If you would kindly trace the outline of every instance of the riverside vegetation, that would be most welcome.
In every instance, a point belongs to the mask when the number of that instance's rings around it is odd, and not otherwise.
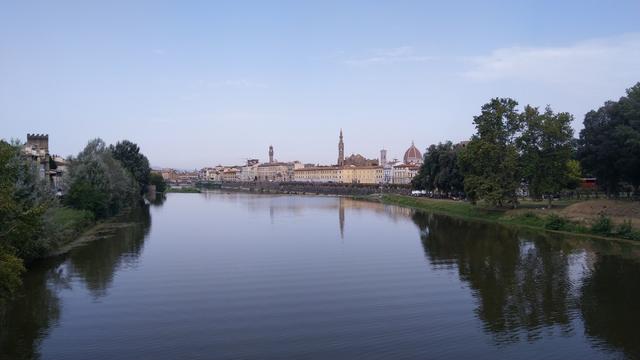
[[[467,217],[525,225],[552,230],[585,233],[629,239],[640,240],[640,230],[634,229],[629,219],[616,224],[607,216],[601,215],[588,223],[575,222],[555,213],[541,215],[536,213],[520,212],[516,216],[506,210],[518,208],[524,198],[539,202],[546,198],[550,209],[554,200],[564,192],[576,192],[582,177],[596,177],[600,189],[605,191],[608,198],[618,198],[622,192],[636,198],[640,195],[640,83],[636,83],[617,101],[608,101],[601,107],[586,114],[579,138],[575,140],[571,124],[573,117],[570,113],[556,113],[549,107],[542,111],[528,104],[522,112],[517,109],[518,103],[511,98],[496,98],[482,106],[480,115],[474,117],[476,132],[464,146],[455,146],[449,141],[428,147],[424,157],[424,161],[412,184],[413,188],[427,190],[438,197],[467,199],[470,203],[440,202],[388,196],[385,201]]]
[[[443,199],[418,198],[399,195],[382,195],[378,200],[383,203],[408,207],[470,220],[477,220],[544,230],[556,231],[615,238],[640,241],[640,231],[633,228],[630,221],[624,221],[616,225],[609,216],[599,215],[594,222],[575,221],[562,216],[551,210],[541,214],[539,206],[528,209],[521,209],[517,210],[493,207],[487,203],[473,205],[468,202]]]
[[[100,139],[90,141],[78,155],[68,159],[68,168],[63,180],[64,195],[61,199],[55,196],[48,181],[39,176],[37,166],[32,160],[23,155],[21,143],[0,140],[0,307],[9,298],[21,284],[21,275],[25,270],[25,265],[52,252],[76,238],[97,221],[109,218],[140,203],[146,186],[150,182],[164,190],[164,181],[155,177],[151,178],[149,162],[137,145],[127,140],[108,146]]]

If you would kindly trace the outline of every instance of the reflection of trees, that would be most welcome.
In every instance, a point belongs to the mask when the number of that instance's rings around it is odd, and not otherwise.
[[[584,280],[581,291],[581,310],[585,326],[585,333],[600,346],[621,350],[630,358],[640,358],[640,338],[637,327],[640,320],[640,262],[636,259],[623,258],[618,256],[600,255],[596,261],[591,271]]]
[[[70,255],[69,260],[70,272],[79,275],[94,296],[103,296],[110,285],[117,269],[123,266],[131,266],[135,264],[142,250],[145,236],[148,232],[151,224],[151,219],[148,207],[142,207],[134,210],[123,219],[127,223],[118,223],[108,224],[103,233],[98,235],[105,238],[93,241],[90,246],[84,246],[73,251]]]
[[[16,299],[8,305],[4,312],[0,313],[0,359],[36,359],[40,357],[38,351],[41,340],[45,338],[60,317],[60,300],[57,295],[59,288],[69,288],[71,276],[77,275],[84,280],[89,291],[96,296],[103,295],[111,282],[115,271],[120,267],[134,264],[141,251],[144,239],[150,227],[151,221],[148,207],[144,207],[133,211],[122,220],[135,222],[129,226],[117,226],[107,235],[108,239],[99,239],[84,246],[73,250],[69,256],[46,260],[39,262],[25,274],[22,287]]]
[[[492,334],[497,342],[501,344],[519,341],[524,336],[531,341],[539,338],[553,326],[558,326],[562,333],[571,332],[571,282],[569,278],[568,259],[569,249],[560,248],[563,242],[553,242],[539,236],[531,240],[520,240],[515,231],[506,227],[482,223],[468,222],[448,217],[415,213],[412,218],[421,230],[421,237],[426,256],[435,267],[457,268],[461,279],[468,282],[478,300],[477,316],[483,321],[486,330]]]
[[[166,195],[163,193],[154,193],[152,197],[151,195],[148,199],[153,206],[162,207],[164,203],[166,200]]]
[[[48,331],[59,319],[60,311],[60,301],[56,294],[56,290],[52,287],[59,285],[65,286],[66,281],[59,266],[62,260],[58,259],[44,262],[41,266],[26,273],[23,280],[23,286],[14,302],[9,304],[4,313],[0,318],[0,359],[39,359],[38,349],[40,341],[45,337]]]

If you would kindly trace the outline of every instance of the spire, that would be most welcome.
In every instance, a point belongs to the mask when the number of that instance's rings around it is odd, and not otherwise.
[[[341,128],[340,130],[339,140],[338,149],[338,153],[339,151],[338,158],[338,166],[343,166],[344,164],[344,150],[343,133]]]

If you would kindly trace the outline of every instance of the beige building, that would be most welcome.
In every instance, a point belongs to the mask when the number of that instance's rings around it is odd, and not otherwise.
[[[379,166],[346,166],[341,169],[341,178],[343,183],[371,184],[379,184],[383,182],[383,167]]]
[[[240,170],[235,168],[227,168],[222,171],[221,177],[222,181],[227,182],[232,182],[239,181]]]
[[[295,176],[295,170],[303,168],[303,165],[299,162],[269,162],[257,166],[257,174],[256,176],[258,181],[265,181],[286,182],[293,181]]]
[[[412,179],[416,176],[419,170],[420,166],[415,164],[402,164],[393,166],[392,177],[392,184],[410,184]]]
[[[294,176],[294,181],[301,182],[339,183],[342,182],[341,171],[341,167],[335,166],[310,166],[312,167],[307,167],[295,169]]]
[[[310,167],[295,169],[294,181],[305,182],[330,183],[348,183],[371,184],[377,184],[382,183],[383,177],[383,168],[379,166],[316,166]]]

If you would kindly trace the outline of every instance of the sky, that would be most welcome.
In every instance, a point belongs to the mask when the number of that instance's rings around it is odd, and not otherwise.
[[[274,146],[276,160],[326,164],[336,163],[339,129],[344,131],[346,154],[357,153],[376,159],[381,148],[388,149],[388,158],[401,158],[413,140],[422,151],[432,143],[467,140],[474,132],[473,118],[492,97],[512,97],[522,106],[527,104],[572,113],[577,137],[585,113],[621,96],[640,79],[640,1],[327,1],[64,1],[0,0],[0,138],[26,140],[26,133],[49,133],[50,152],[64,156],[80,152],[89,139],[100,137],[110,144],[126,138],[139,144],[153,166],[192,169],[206,166],[243,164],[248,157],[267,161],[269,144]]]

